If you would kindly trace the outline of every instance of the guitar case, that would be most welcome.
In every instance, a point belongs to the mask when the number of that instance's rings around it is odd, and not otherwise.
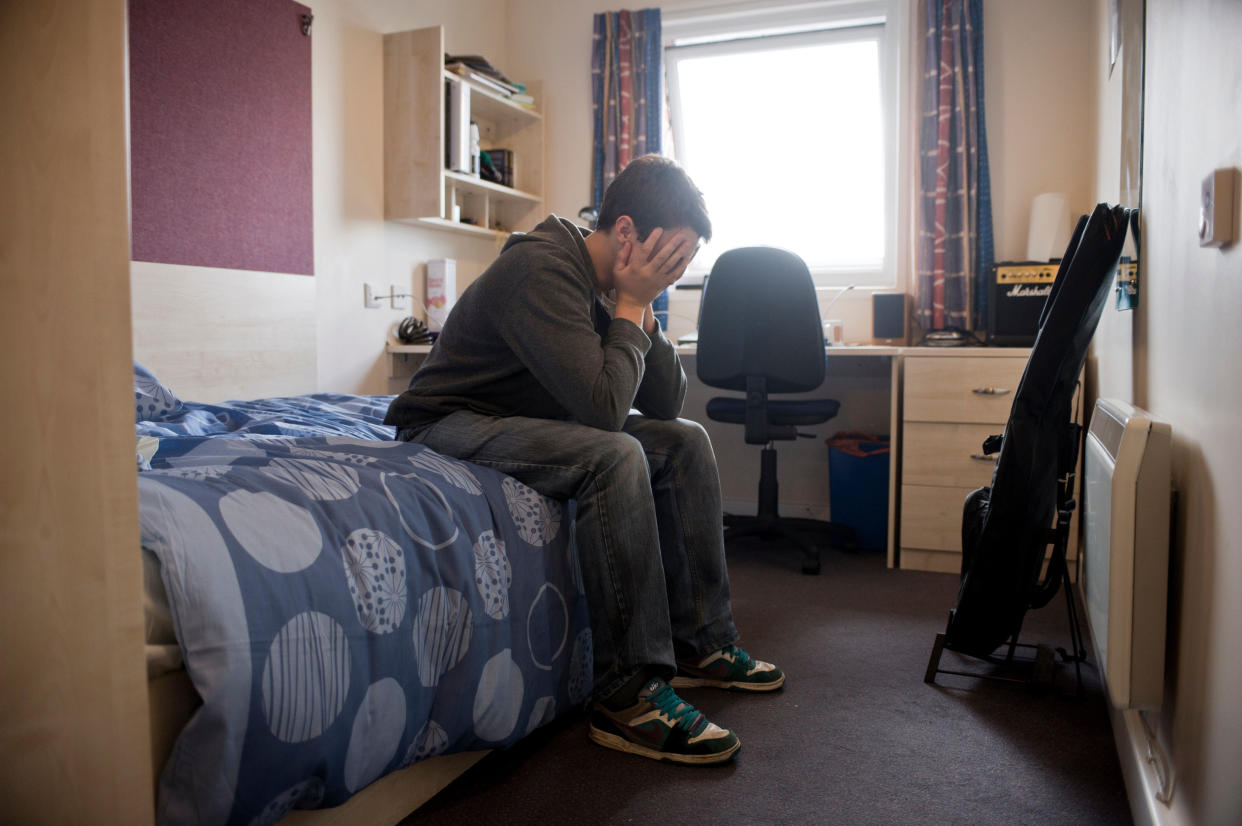
[[[964,504],[962,532],[963,557],[958,596],[945,633],[946,648],[984,658],[1019,633],[1026,610],[1045,605],[1056,592],[1062,567],[1050,563],[1046,580],[1041,583],[1040,574],[1050,542],[1064,566],[1065,540],[1074,503],[1072,490],[1082,427],[1075,423],[1071,408],[1088,347],[1108,298],[1132,211],[1122,207],[1098,204],[1090,215],[1080,217],[1042,311],[1037,337],[1015,395],[1004,433],[986,440],[984,453],[999,453],[990,485],[969,493]]]

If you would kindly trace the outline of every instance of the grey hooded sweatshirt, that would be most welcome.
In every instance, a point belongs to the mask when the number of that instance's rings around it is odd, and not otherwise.
[[[653,418],[672,419],[681,413],[687,381],[673,344],[658,330],[650,337],[638,326],[625,319],[614,319],[599,293],[593,266],[584,239],[588,231],[552,214],[529,233],[513,233],[496,260],[460,295],[427,359],[412,378],[408,390],[393,400],[384,422],[399,429],[423,427],[461,408],[496,416],[520,416],[571,421],[606,430],[619,431],[632,407]]]

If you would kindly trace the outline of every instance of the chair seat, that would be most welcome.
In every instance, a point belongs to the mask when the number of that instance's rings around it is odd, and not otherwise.
[[[797,400],[776,401],[769,398],[766,403],[767,417],[770,424],[779,425],[811,425],[828,421],[837,415],[840,404],[837,400],[829,399]],[[746,402],[745,398],[729,397],[716,397],[708,401],[706,408],[707,416],[714,420],[729,423],[744,424],[746,420]]]

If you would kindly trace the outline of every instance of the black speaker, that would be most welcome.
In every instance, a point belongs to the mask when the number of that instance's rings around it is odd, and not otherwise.
[[[1059,266],[1057,262],[1002,262],[993,266],[988,306],[987,343],[992,346],[1033,346],[1037,335],[1039,319],[1047,298],[1051,292]]]
[[[903,345],[907,343],[908,331],[908,321],[907,314],[908,302],[907,293],[873,293],[873,339],[879,342]]]

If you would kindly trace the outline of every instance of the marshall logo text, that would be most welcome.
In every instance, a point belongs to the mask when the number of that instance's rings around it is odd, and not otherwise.
[[[1046,298],[1051,292],[1052,288],[1052,284],[1046,284],[1037,286],[1025,284],[1015,284],[1005,293],[1006,297],[1041,297]]]

